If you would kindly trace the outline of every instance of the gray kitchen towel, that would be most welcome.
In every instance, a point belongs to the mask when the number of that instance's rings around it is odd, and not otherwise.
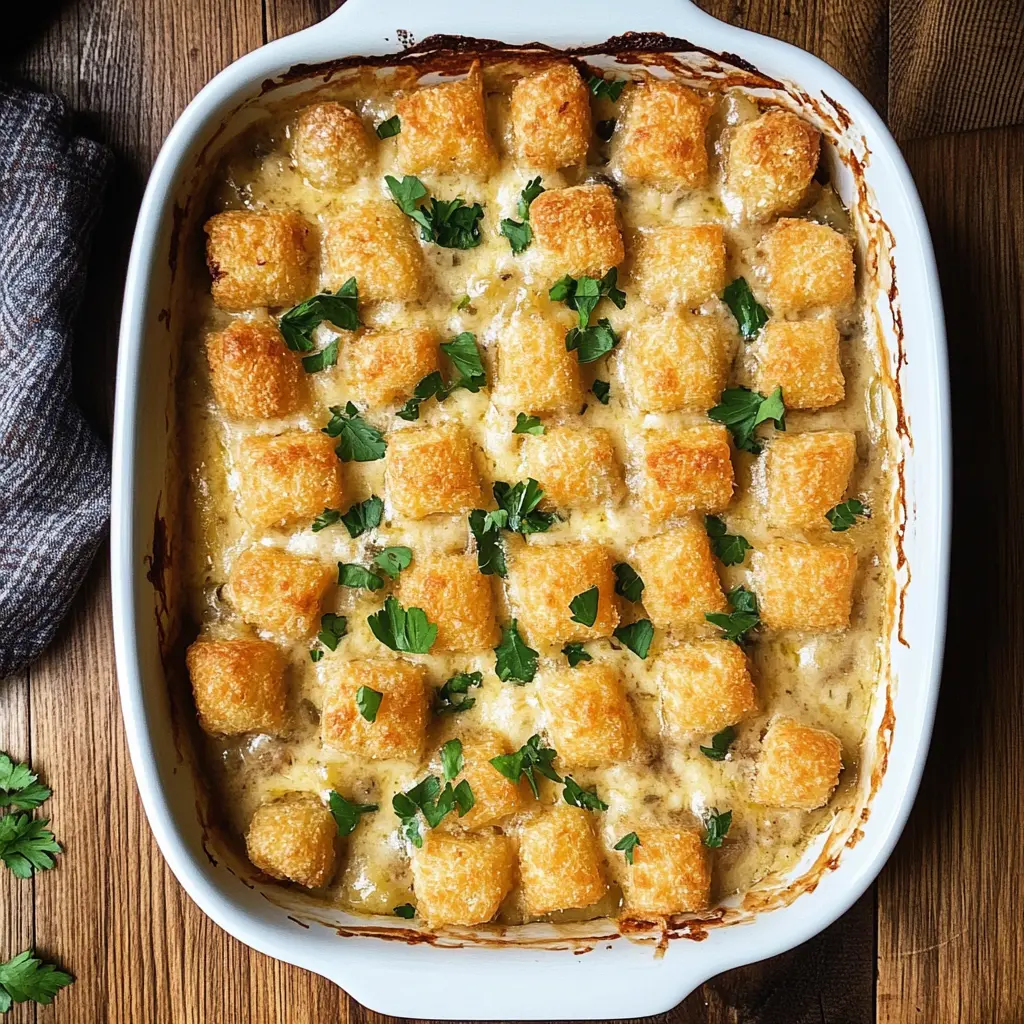
[[[104,446],[84,420],[71,395],[71,326],[82,295],[89,242],[112,161],[108,149],[86,139],[72,137],[67,112],[58,98],[0,84],[0,680],[38,656],[54,636],[92,560],[109,522],[110,462]]]

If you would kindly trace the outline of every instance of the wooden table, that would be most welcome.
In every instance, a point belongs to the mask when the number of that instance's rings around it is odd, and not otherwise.
[[[870,892],[825,934],[776,959],[712,979],[664,1019],[679,1022],[908,1022],[1016,1022],[1024,1019],[1024,844],[1020,839],[1024,807],[1024,600],[1018,572],[1024,553],[1024,330],[1024,0],[701,0],[717,16],[819,53],[861,88],[899,136],[922,193],[940,259],[949,331],[955,433],[957,526],[946,669],[933,749],[915,812],[891,862]],[[322,979],[263,957],[229,938],[199,912],[171,876],[150,836],[129,765],[116,693],[106,549],[102,551],[56,644],[37,664],[0,685],[0,749],[33,760],[56,791],[48,807],[65,850],[57,869],[24,883],[0,871],[0,961],[31,944],[72,970],[78,981],[49,1008],[18,1007],[11,1022],[250,1024],[380,1020]],[[40,0],[19,7],[24,27],[7,22],[0,48],[11,76],[63,94],[80,117],[82,131],[111,144],[119,159],[94,252],[76,352],[78,392],[89,416],[110,435],[116,331],[130,236],[146,176],[164,135],[186,103],[213,74],[247,50],[327,16],[337,0]]]

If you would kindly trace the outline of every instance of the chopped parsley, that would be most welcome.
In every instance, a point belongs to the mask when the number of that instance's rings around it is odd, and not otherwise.
[[[393,137],[399,134],[401,130],[401,123],[399,115],[396,114],[377,125],[375,130],[378,137],[382,140]]]
[[[351,802],[332,789],[329,798],[329,808],[337,826],[337,835],[342,836],[347,836],[355,830],[363,814],[377,811],[380,807],[376,804],[363,804]]]
[[[326,321],[343,330],[354,331],[361,325],[357,314],[358,292],[356,277],[345,281],[335,293],[327,292],[313,296],[285,312],[280,318],[278,326],[288,348],[298,352],[311,352],[314,346],[312,333],[321,322]],[[337,344],[335,339],[334,346],[334,360],[324,365],[333,365],[337,355]],[[313,368],[307,368],[307,372],[314,372]]]
[[[302,364],[305,372],[310,373],[318,372],[335,365],[337,363],[339,347],[339,340],[335,337],[330,343],[317,353],[302,358]]]
[[[4,963],[0,963],[0,1014],[6,1014],[14,1003],[34,1002],[43,1006],[52,1003],[54,995],[62,988],[72,983],[73,977],[52,964],[35,957],[33,950],[26,950]]]
[[[501,220],[499,230],[500,234],[507,238],[514,255],[519,255],[530,245],[533,236],[532,229],[529,223],[529,208],[535,198],[545,190],[541,184],[541,177],[529,181],[522,191],[517,206],[517,213],[522,220],[518,221],[507,218]]]
[[[477,558],[479,571],[485,575],[497,575],[504,578],[508,575],[503,548],[500,538],[500,527],[495,513],[477,509],[470,512],[468,520],[470,529],[477,545]]]
[[[468,293],[461,297],[455,307],[456,311],[462,311],[467,309],[470,307],[472,299]]]
[[[481,241],[480,222],[483,216],[483,209],[478,202],[469,207],[461,197],[447,202],[430,196],[428,204],[421,207],[416,204],[429,195],[420,180],[413,176],[404,176],[400,182],[391,175],[385,175],[385,181],[396,203],[400,209],[420,226],[422,239],[446,248],[467,249],[479,246]]]
[[[315,647],[309,651],[311,661],[315,664],[322,660],[324,653],[323,648]]]
[[[599,600],[599,589],[596,585],[575,596],[571,601],[569,607],[572,614],[570,620],[589,628],[593,626],[596,620]]]
[[[519,533],[524,537],[533,533],[546,532],[555,520],[555,514],[538,510],[538,506],[544,496],[544,491],[535,479],[529,478],[511,485],[500,480],[494,484],[492,490],[499,507],[496,511],[489,513],[500,527]]]
[[[726,566],[731,566],[740,564],[744,561],[747,551],[753,549],[745,537],[738,535],[732,535],[727,532],[727,527],[724,521],[715,515],[705,515],[705,526],[712,550],[716,557]]]
[[[617,287],[617,269],[613,267],[600,279],[583,276],[577,279],[567,275],[557,281],[549,290],[549,297],[554,301],[562,301],[571,309],[578,313],[580,330],[585,329],[589,323],[589,318],[602,298],[608,298],[620,309],[624,308],[626,297],[624,292]]]
[[[459,673],[451,677],[439,688],[434,692],[434,711],[438,714],[455,714],[468,710],[475,705],[475,698],[466,695],[471,687],[481,687],[483,679],[481,671],[466,673]],[[462,700],[456,700],[460,695]]]
[[[610,391],[610,383],[599,379],[595,379],[591,388],[591,390],[601,404],[607,405],[609,401]]]
[[[514,783],[518,783],[520,779],[525,776],[534,796],[539,798],[539,793],[536,778],[536,772],[557,783],[562,783],[562,777],[553,769],[552,762],[557,755],[554,749],[541,746],[540,736],[534,733],[519,750],[512,754],[499,755],[489,760],[491,765],[500,773]]]
[[[381,432],[364,421],[354,403],[348,402],[343,410],[340,406],[330,406],[331,418],[322,431],[332,438],[338,438],[339,442],[335,449],[338,456],[342,461],[369,462],[378,460],[384,457],[387,445]]]
[[[345,514],[340,515],[340,520],[345,526],[351,538],[357,538],[369,530],[378,527],[382,519],[383,500],[374,494],[368,499],[352,505]]]
[[[37,871],[48,870],[54,866],[53,854],[62,852],[52,832],[45,828],[50,819],[36,819],[27,814],[9,813],[0,818],[0,858],[17,878],[28,879]]]
[[[706,831],[703,840],[704,845],[710,848],[718,848],[722,846],[723,840],[730,828],[732,817],[731,810],[719,813],[717,808],[708,808],[703,818]]]
[[[580,787],[571,776],[565,776],[564,782],[563,798],[567,804],[587,810],[594,811],[607,811],[609,806],[599,798],[595,790],[586,790]]]
[[[654,634],[654,627],[649,619],[641,619],[631,624],[617,627],[613,632],[613,636],[636,655],[642,659],[646,659]]]
[[[414,919],[416,912],[416,908],[411,904],[407,903],[394,907],[392,912],[394,916],[405,919]]]
[[[412,396],[396,414],[405,421],[416,421],[419,417],[419,408],[422,403],[432,397],[443,403],[455,390],[464,389],[476,394],[487,384],[486,375],[477,345],[475,335],[470,332],[464,332],[440,346],[451,361],[458,375],[449,383],[445,383],[440,371],[434,371],[425,377],[417,384]]]
[[[440,751],[440,757],[445,781],[452,780],[463,770],[464,762],[462,743],[458,738],[454,738],[444,743]]]
[[[731,726],[727,726],[712,737],[710,748],[702,745],[698,748],[704,756],[715,761],[724,760],[732,743],[736,736],[736,730]]]
[[[16,763],[5,753],[0,753],[0,807],[12,806],[19,810],[27,811],[38,807],[52,795],[51,789],[38,781],[38,776],[24,763]]]
[[[436,397],[441,401],[448,397],[449,392],[440,371],[433,371],[418,382],[414,389],[413,394],[397,412],[396,414],[400,419],[411,422],[418,420],[420,413],[420,405],[429,398]]]
[[[756,595],[740,585],[727,593],[727,598],[732,609],[731,613],[705,613],[705,619],[723,630],[722,638],[739,643],[746,641],[746,634],[757,626],[760,620]]]
[[[323,512],[314,519],[312,526],[312,532],[319,532],[328,527],[337,523],[341,517],[341,513],[339,509],[324,508]]]
[[[628,563],[617,563],[612,567],[616,578],[615,592],[633,603],[639,601],[645,586],[643,580]]]
[[[606,142],[610,141],[614,132],[617,123],[616,119],[604,119],[596,122],[595,131],[599,138]]]
[[[331,613],[325,613],[321,616],[320,629],[316,637],[322,645],[332,651],[336,650],[338,645],[347,632],[347,617]]]
[[[374,563],[392,580],[396,579],[400,573],[411,564],[412,552],[410,548],[402,546],[390,546],[385,548],[374,557]]]
[[[517,414],[517,420],[512,432],[515,434],[527,434],[538,436],[545,434],[545,428],[538,417],[534,416],[529,416],[521,412]]]
[[[768,321],[768,313],[756,300],[745,278],[739,277],[729,284],[725,289],[722,296],[737,322],[742,337],[748,342],[755,338]]]
[[[383,697],[382,693],[364,685],[358,688],[355,695],[356,704],[360,714],[365,720],[371,723],[375,722]]]
[[[446,782],[443,790],[437,776],[429,775],[405,793],[396,794],[392,800],[393,810],[402,822],[403,834],[418,848],[422,847],[422,838],[419,826],[418,813],[422,812],[424,818],[430,828],[436,828],[446,815],[457,808],[459,817],[464,816],[475,805],[475,799],[469,784],[465,779],[453,788],[450,782]]]
[[[856,525],[857,517],[870,518],[870,512],[859,499],[850,499],[837,505],[825,513],[825,517],[831,525],[832,532],[843,532]]]
[[[617,851],[622,852],[627,863],[631,866],[634,862],[634,849],[643,845],[635,831],[626,834],[617,841],[613,848]]]
[[[539,655],[537,651],[529,647],[520,635],[516,618],[503,628],[500,644],[494,649],[496,654],[495,672],[502,682],[511,681],[518,686],[532,681],[536,673]]]
[[[591,92],[595,97],[607,99],[612,102],[617,102],[626,84],[626,80],[609,80],[592,74],[588,79],[587,84]]]
[[[375,573],[357,564],[338,562],[338,585],[356,589],[366,589],[372,592],[381,589],[385,584],[383,579]]]
[[[375,637],[386,646],[395,651],[423,654],[428,653],[437,636],[437,625],[429,622],[424,611],[417,607],[404,608],[396,598],[388,596],[385,601],[383,609],[368,616],[367,622]]]
[[[581,643],[568,643],[560,650],[567,658],[570,667],[575,667],[583,662],[589,662],[593,661],[592,656],[586,651]]]
[[[618,343],[619,339],[607,318],[601,318],[597,324],[582,328],[573,328],[567,333],[565,341],[567,351],[576,351],[580,364],[594,362],[613,350]]]
[[[761,424],[771,420],[778,430],[785,430],[785,408],[780,385],[768,397],[744,387],[730,387],[723,392],[720,404],[708,411],[709,418],[724,424],[732,434],[737,448],[756,454],[761,453],[761,446],[754,436],[755,429]]]

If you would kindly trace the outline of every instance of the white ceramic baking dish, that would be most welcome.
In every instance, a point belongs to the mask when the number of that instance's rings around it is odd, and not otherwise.
[[[259,951],[325,975],[374,1010],[403,1016],[441,1018],[602,1018],[645,1015],[668,1010],[704,980],[722,971],[782,952],[824,929],[859,897],[882,867],[906,821],[924,763],[937,694],[946,604],[950,490],[947,366],[940,295],[926,222],[908,169],[882,121],[859,93],[830,67],[799,49],[722,24],[683,0],[517,0],[515,4],[351,0],[320,25],[261,48],[224,70],[190,104],[170,133],[153,170],[141,209],[129,266],[120,341],[114,443],[112,548],[115,637],[123,714],[138,785],[154,834],[172,870],[193,899],[218,925]],[[761,904],[730,908],[717,923],[677,926],[657,944],[619,936],[610,922],[587,925],[566,936],[549,927],[477,941],[469,934],[425,941],[396,918],[368,922],[314,907],[282,888],[260,885],[207,831],[190,762],[176,731],[161,646],[168,628],[176,541],[164,528],[165,490],[174,424],[169,397],[176,325],[169,314],[179,237],[196,168],[257,111],[261,88],[291,70],[273,96],[307,89],[326,73],[295,68],[357,55],[389,54],[437,32],[521,45],[536,40],[557,48],[595,46],[591,62],[612,66],[600,43],[625,32],[666,33],[671,43],[644,40],[633,47],[676,51],[680,69],[714,77],[742,77],[814,119],[833,143],[834,174],[866,240],[862,259],[898,402],[890,408],[900,461],[902,525],[891,552],[899,585],[888,682],[881,683],[858,802],[825,834],[796,870],[761,893]]]

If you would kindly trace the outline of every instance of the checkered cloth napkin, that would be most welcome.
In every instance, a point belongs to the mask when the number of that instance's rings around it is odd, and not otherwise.
[[[71,396],[71,326],[81,298],[90,237],[111,163],[111,153],[93,141],[72,137],[65,106],[56,98],[0,84],[0,680],[34,659],[53,638],[92,560],[109,521],[110,463],[104,446],[83,419]]]

